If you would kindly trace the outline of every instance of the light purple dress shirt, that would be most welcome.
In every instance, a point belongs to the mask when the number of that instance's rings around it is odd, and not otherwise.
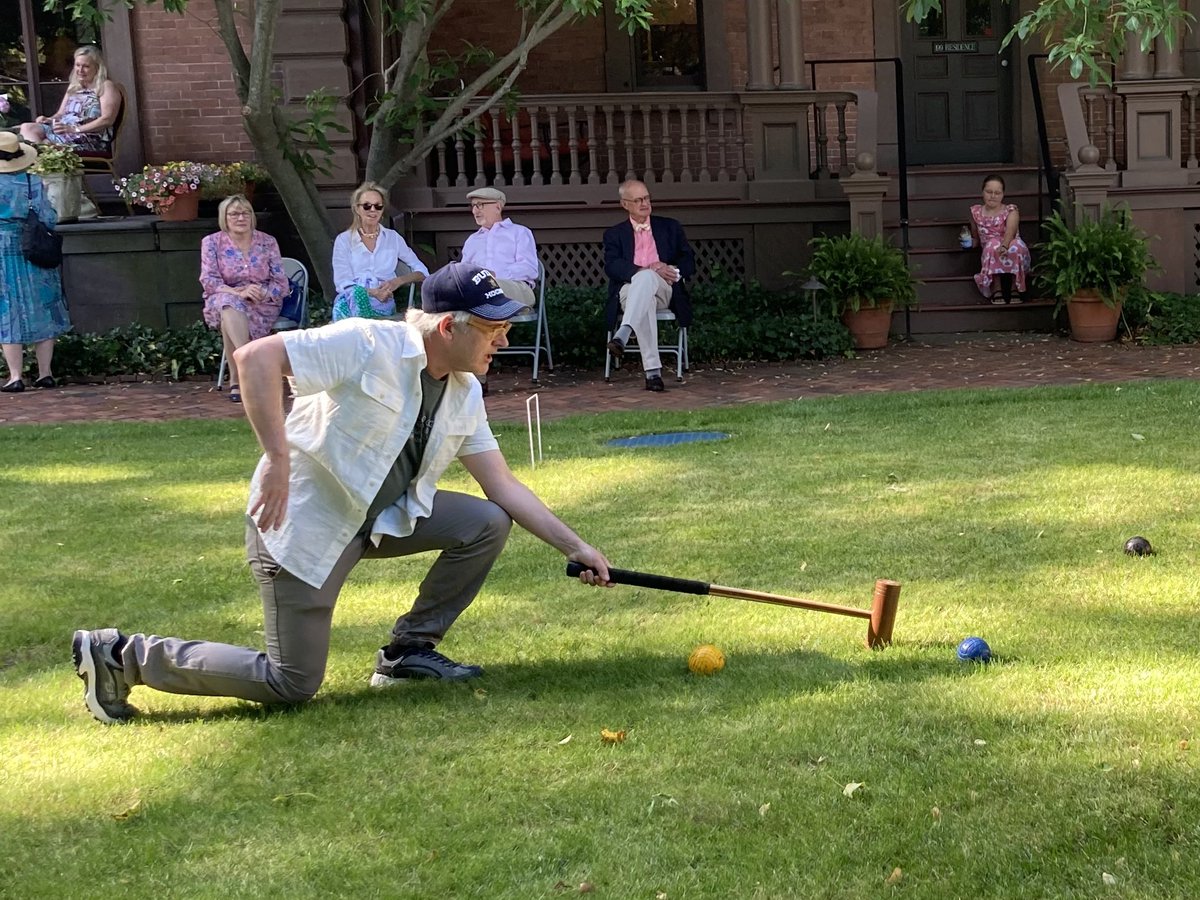
[[[463,247],[462,261],[490,269],[497,278],[525,282],[532,286],[536,284],[539,274],[536,244],[531,230],[506,218],[487,228],[481,228],[467,239]]]

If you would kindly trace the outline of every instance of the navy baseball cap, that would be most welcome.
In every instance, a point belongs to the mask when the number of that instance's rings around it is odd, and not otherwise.
[[[525,304],[507,297],[490,270],[461,262],[453,262],[434,272],[423,281],[421,289],[421,309],[429,313],[466,311],[482,319],[493,321],[504,321],[518,314],[526,308]]]

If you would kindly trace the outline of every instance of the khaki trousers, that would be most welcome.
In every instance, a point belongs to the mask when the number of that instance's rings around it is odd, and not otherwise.
[[[658,348],[658,329],[656,315],[657,311],[668,308],[672,297],[672,286],[651,269],[643,269],[636,273],[628,284],[621,287],[619,297],[623,313],[621,324],[630,326],[637,338],[637,345],[641,355],[643,370],[660,369],[661,363]]]

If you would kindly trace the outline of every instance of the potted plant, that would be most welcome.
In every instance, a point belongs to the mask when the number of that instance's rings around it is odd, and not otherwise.
[[[909,306],[916,302],[916,283],[902,253],[879,238],[871,239],[853,232],[846,236],[831,237],[819,236],[809,241],[813,251],[807,272],[824,285],[824,293],[853,336],[855,349],[878,349],[886,346],[893,309]]]
[[[1044,225],[1046,239],[1036,248],[1038,287],[1058,300],[1058,309],[1066,306],[1073,340],[1087,342],[1110,341],[1115,338],[1124,300],[1130,287],[1140,284],[1148,271],[1158,266],[1149,251],[1146,236],[1133,225],[1128,211],[1103,209],[1097,219],[1078,222],[1072,228],[1058,211]]]
[[[31,172],[40,176],[45,186],[47,197],[57,213],[59,222],[77,220],[80,214],[83,189],[83,161],[71,146],[49,143],[37,144],[38,158],[30,168]]]
[[[129,203],[146,207],[166,220],[184,221],[197,218],[200,187],[213,177],[210,167],[192,162],[180,161],[157,165],[146,165],[141,172],[113,180],[118,194]]]
[[[235,194],[241,194],[252,200],[256,185],[270,180],[265,169],[257,163],[238,161],[227,164],[213,164],[205,167],[209,170],[209,175],[203,180],[201,188],[201,199],[218,201]]]

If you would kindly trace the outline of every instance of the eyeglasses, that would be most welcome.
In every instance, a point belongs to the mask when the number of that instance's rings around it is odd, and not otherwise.
[[[636,205],[649,204],[651,200],[649,194],[644,196],[635,198],[627,198],[625,202],[628,202]]]
[[[487,334],[489,342],[493,342],[507,334],[511,327],[512,323],[507,321],[501,322],[496,322],[478,319],[472,317],[468,319],[468,324],[472,327]]]
[[[233,210],[226,213],[227,218],[248,218],[253,214],[247,210]]]
[[[472,210],[477,210],[482,208],[486,206],[498,203],[498,201],[472,201],[471,206],[470,204]]]
[[[376,204],[368,203],[359,203],[360,207],[365,210],[381,211],[385,208],[383,203]]]

